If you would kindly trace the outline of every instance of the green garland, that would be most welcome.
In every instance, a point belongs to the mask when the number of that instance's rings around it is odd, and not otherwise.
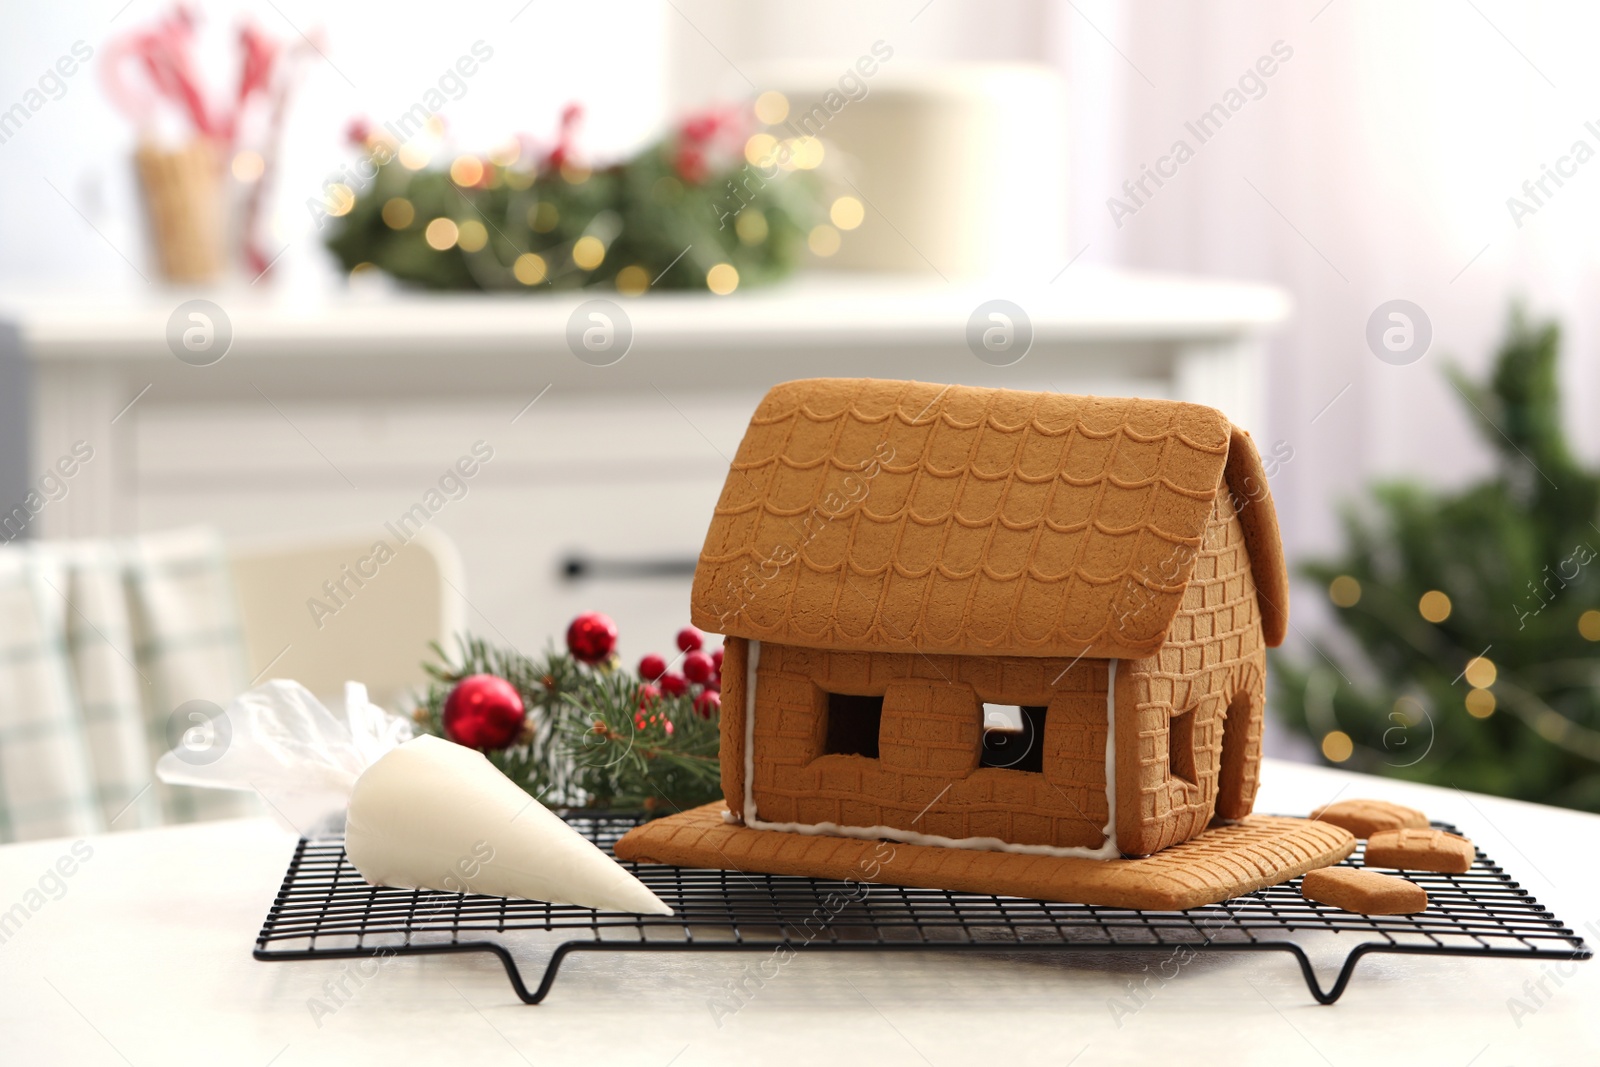
[[[1600,812],[1600,524],[1600,473],[1574,458],[1561,425],[1557,374],[1560,334],[1555,323],[1532,324],[1515,311],[1489,382],[1479,385],[1451,368],[1451,381],[1499,462],[1494,476],[1457,492],[1442,493],[1405,483],[1378,485],[1365,506],[1346,508],[1344,554],[1300,568],[1329,592],[1341,633],[1298,655],[1276,655],[1272,670],[1280,708],[1292,725],[1322,743],[1325,756],[1358,770]]]
[[[520,787],[549,807],[642,811],[661,816],[721,798],[718,716],[702,717],[689,696],[660,696],[641,712],[639,704],[640,677],[612,662],[593,668],[551,648],[538,660],[517,651],[497,648],[475,637],[462,637],[457,658],[451,659],[437,643],[432,646],[440,662],[423,665],[434,681],[412,718],[424,732],[443,737],[442,710],[453,685],[472,674],[493,674],[505,679],[517,690],[530,714],[530,727],[520,741],[505,750],[485,752],[492,763]]]
[[[648,289],[727,290],[729,276],[713,277],[713,267],[732,266],[738,288],[768,284],[789,275],[802,259],[812,227],[826,222],[824,191],[816,173],[773,158],[754,165],[715,138],[728,139],[697,119],[623,162],[593,170],[549,157],[506,165],[469,155],[464,170],[408,169],[391,144],[374,135],[364,142],[377,173],[363,190],[342,187],[329,200],[329,212],[339,215],[325,243],[347,271],[375,267],[401,281],[436,290],[535,291],[612,288],[634,296]],[[429,241],[428,226],[440,218],[454,225],[451,243],[441,249]],[[786,162],[792,143],[768,136]]]

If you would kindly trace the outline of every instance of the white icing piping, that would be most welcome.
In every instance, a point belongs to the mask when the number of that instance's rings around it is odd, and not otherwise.
[[[990,837],[952,838],[883,826],[864,827],[844,826],[829,822],[811,824],[768,822],[757,818],[753,791],[755,692],[760,642],[751,640],[748,653],[745,706],[744,797],[744,824],[753,828],[811,835],[839,836],[873,840],[886,839],[909,844],[1101,860],[1120,858],[1116,837],[1115,683],[1117,660],[1108,660],[1106,771],[1107,823],[1103,830],[1104,842],[1098,847],[1033,845],[1010,842]]]
[[[1117,845],[1116,746],[1115,742],[1116,710],[1115,700],[1118,659],[1109,659],[1108,664],[1106,763],[1105,774],[1108,821],[1103,830],[1105,840],[1098,850],[1100,854],[1095,858],[1112,859],[1120,857],[1120,850]]]
[[[756,701],[757,671],[760,657],[761,641],[752,639],[747,642],[746,686],[745,699],[744,793],[743,813],[745,825],[754,825],[755,807],[753,791],[754,757],[754,724]]]

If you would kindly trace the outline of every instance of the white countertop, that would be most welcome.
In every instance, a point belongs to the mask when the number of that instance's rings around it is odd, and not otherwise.
[[[181,302],[198,296],[218,303],[232,320],[236,345],[254,352],[295,356],[303,344],[342,352],[437,355],[442,350],[460,358],[483,358],[506,350],[527,357],[550,352],[565,355],[566,322],[576,306],[594,299],[610,300],[626,310],[639,343],[663,351],[703,349],[709,339],[754,350],[892,343],[914,349],[961,341],[968,317],[980,303],[997,297],[1017,302],[1032,320],[1037,345],[1086,340],[1229,338],[1275,326],[1290,314],[1290,297],[1275,286],[1226,280],[1119,271],[1077,265],[1053,282],[1037,279],[946,284],[894,275],[806,274],[787,283],[722,297],[702,293],[664,292],[631,299],[606,290],[529,294],[434,293],[390,288],[299,294],[241,287],[191,291],[163,288],[121,295],[8,292],[0,297],[0,319],[15,319],[36,360],[171,359],[164,339],[168,317]]]
[[[1375,955],[1362,960],[1343,999],[1330,1008],[1315,1005],[1287,953],[1239,953],[1200,957],[1135,1014],[1116,1020],[1109,1006],[1154,958],[1147,954],[1004,955],[807,955],[803,950],[737,1014],[716,1022],[709,1007],[754,954],[579,954],[566,961],[547,1001],[535,1007],[517,1001],[499,964],[486,955],[392,959],[334,1014],[315,1019],[307,1006],[350,962],[256,962],[250,950],[292,852],[294,838],[263,819],[109,835],[88,840],[94,852],[0,949],[0,1030],[6,1063],[274,1065],[401,1062],[512,1064],[702,1064],[805,1063],[1075,1065],[1203,1060],[1245,1066],[1405,1064],[1487,1067],[1600,1063],[1600,961],[1576,963],[1533,1013],[1514,1019],[1508,1002],[1544,976],[1550,962]],[[1298,813],[1335,797],[1371,796],[1407,803],[1457,825],[1593,947],[1600,938],[1600,817],[1268,760],[1258,810]],[[0,847],[0,909],[20,901],[71,846],[58,840]],[[1336,961],[1315,958],[1327,986]]]

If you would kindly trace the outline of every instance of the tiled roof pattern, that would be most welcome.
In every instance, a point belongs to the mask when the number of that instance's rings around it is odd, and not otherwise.
[[[725,634],[825,648],[1041,656],[1137,657],[1158,648],[1183,596],[1228,459],[1231,425],[1221,413],[1203,406],[1165,400],[1117,399],[865,379],[820,379],[779,384],[758,407],[735,457],[708,532],[693,585],[692,614],[695,624]]]

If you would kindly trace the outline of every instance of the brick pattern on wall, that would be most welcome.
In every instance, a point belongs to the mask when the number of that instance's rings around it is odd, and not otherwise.
[[[1223,737],[1230,701],[1245,721],[1235,724],[1243,758],[1229,759],[1230,772],[1239,779],[1223,792],[1230,798],[1226,817],[1243,816],[1253,800],[1259,758],[1265,672],[1265,650],[1254,581],[1242,527],[1228,493],[1219,494],[1199,550],[1193,576],[1171,628],[1168,643],[1153,656],[1125,663],[1119,670],[1119,698],[1117,727],[1119,744],[1137,744],[1138,771],[1131,775],[1119,764],[1119,845],[1128,854],[1148,854],[1202,833],[1213,816],[1221,785]],[[1193,714],[1195,784],[1169,775],[1169,724],[1174,712]]]
[[[1016,657],[921,656],[916,654],[832,652],[764,642],[760,653],[756,698],[754,799],[759,820],[887,827],[954,838],[989,837],[1016,843],[1088,847],[1100,846],[1106,821],[1105,776],[1107,662],[1102,660]],[[1047,706],[1042,773],[978,767],[983,702]],[[825,754],[827,692],[885,696],[878,759]]]

